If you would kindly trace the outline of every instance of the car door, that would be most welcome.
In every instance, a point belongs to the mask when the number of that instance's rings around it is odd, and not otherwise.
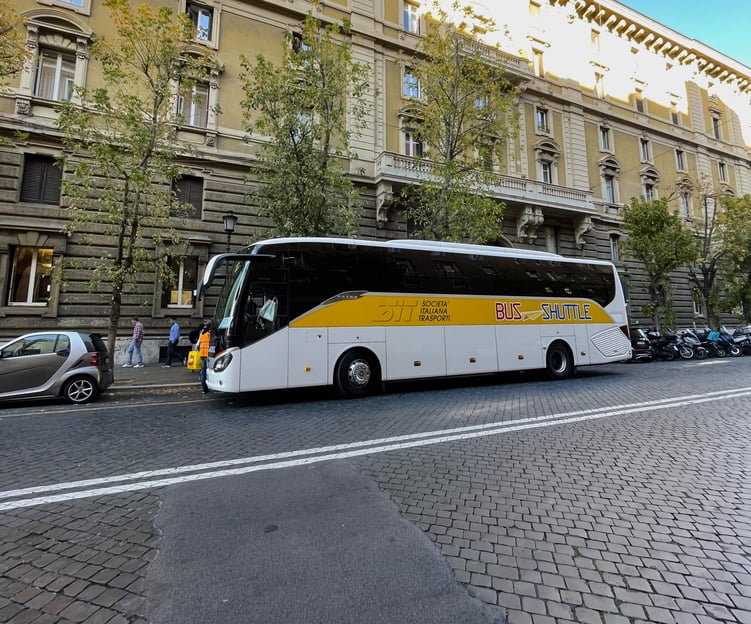
[[[45,333],[28,335],[11,342],[0,351],[0,393],[15,393],[44,387],[63,365],[70,355],[70,340],[65,334],[51,334]]]

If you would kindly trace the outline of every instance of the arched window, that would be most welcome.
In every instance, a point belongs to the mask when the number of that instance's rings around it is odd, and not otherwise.
[[[77,100],[75,88],[85,86],[89,55],[89,47],[93,32],[88,26],[76,17],[62,10],[52,8],[31,10],[22,13],[26,23],[27,33],[26,45],[30,55],[21,75],[16,104],[16,113],[23,115],[35,114],[31,104],[44,107],[52,107],[56,101]]]
[[[601,196],[603,201],[608,204],[614,205],[620,203],[619,178],[621,169],[619,163],[615,158],[608,156],[599,161],[599,165],[601,180]]]
[[[642,168],[640,175],[642,186],[642,195],[645,200],[650,201],[659,199],[658,187],[660,179],[659,174],[656,169],[650,166]]]
[[[543,182],[549,184],[558,184],[557,169],[557,165],[560,155],[560,149],[555,141],[548,139],[544,139],[537,142],[534,147],[536,157],[538,172],[538,179]]]

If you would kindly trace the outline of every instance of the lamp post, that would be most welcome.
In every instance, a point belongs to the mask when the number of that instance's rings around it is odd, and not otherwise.
[[[230,251],[230,244],[231,236],[234,231],[238,218],[231,209],[230,211],[226,212],[223,216],[224,229],[227,235],[227,244],[226,249],[228,254]]]

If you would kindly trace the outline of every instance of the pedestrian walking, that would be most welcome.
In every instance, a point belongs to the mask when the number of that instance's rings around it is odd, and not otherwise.
[[[201,366],[199,378],[202,386],[202,396],[208,394],[209,390],[206,381],[209,356],[212,336],[212,324],[211,320],[206,320],[203,325],[200,333],[198,339],[197,349],[200,353],[201,361]]]
[[[122,367],[131,367],[138,368],[143,367],[143,360],[141,348],[141,345],[143,341],[144,333],[143,324],[139,321],[138,317],[135,316],[130,319],[133,329],[132,339],[127,350],[127,361]],[[133,366],[133,355],[134,351],[136,355],[136,364]]]
[[[174,316],[169,316],[171,323],[169,334],[167,352],[166,363],[161,366],[164,367],[171,367],[173,358],[183,360],[177,353],[177,347],[180,337],[180,327],[176,317]]]

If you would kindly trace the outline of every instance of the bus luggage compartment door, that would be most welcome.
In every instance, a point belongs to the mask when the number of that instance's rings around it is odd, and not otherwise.
[[[387,370],[383,376],[385,380],[424,378],[442,376],[446,375],[444,327],[409,327],[387,327],[386,334]]]
[[[447,371],[448,375],[476,374],[496,372],[498,366],[495,330],[494,326],[480,325],[472,325],[468,326],[445,326]]]
[[[290,328],[288,378],[290,387],[296,387],[320,385],[325,385],[328,380],[328,360],[327,356],[328,348],[328,328]]]

